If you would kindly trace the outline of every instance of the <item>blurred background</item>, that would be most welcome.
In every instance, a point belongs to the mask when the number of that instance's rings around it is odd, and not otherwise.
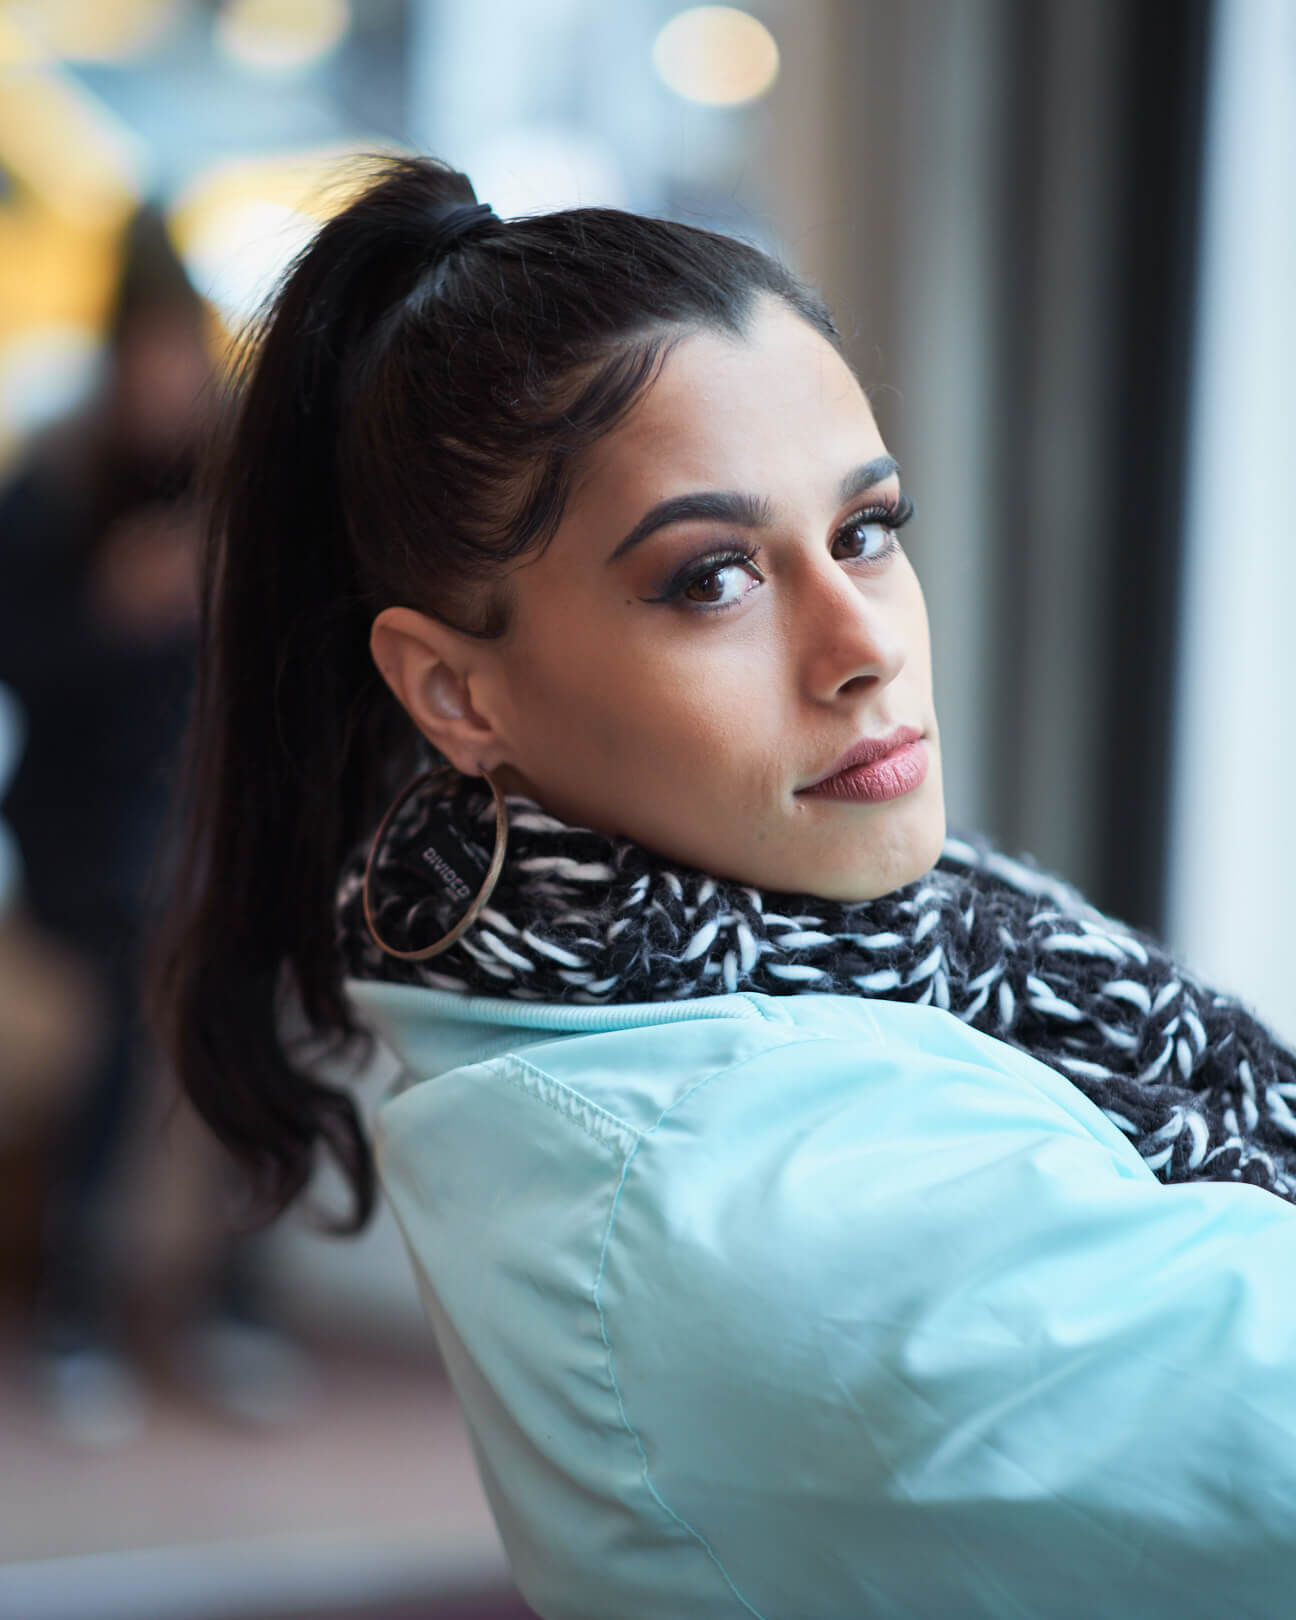
[[[172,1105],[134,1017],[135,949],[192,667],[197,458],[219,408],[216,381],[278,273],[354,183],[356,154],[414,148],[450,159],[502,215],[580,204],[617,204],[736,232],[780,253],[824,290],[919,511],[907,538],[929,600],[951,817],[1064,874],[1116,915],[1153,930],[1296,1041],[1285,906],[1295,902],[1296,530],[1286,478],[1296,444],[1296,3],[1277,0],[769,0],[734,8],[629,0],[0,0],[0,1435],[0,1618],[198,1620],[521,1616],[392,1224],[345,1243],[320,1239],[301,1215],[255,1243],[222,1237],[230,1190],[198,1131]],[[363,1082],[370,1107],[386,1080],[380,1067]]]

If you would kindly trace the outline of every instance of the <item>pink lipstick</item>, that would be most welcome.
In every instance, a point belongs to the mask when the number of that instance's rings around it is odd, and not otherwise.
[[[884,737],[863,739],[833,764],[825,775],[805,788],[798,790],[798,796],[823,798],[857,802],[883,802],[914,791],[925,780],[929,766],[929,756],[922,732],[915,727],[898,727]]]

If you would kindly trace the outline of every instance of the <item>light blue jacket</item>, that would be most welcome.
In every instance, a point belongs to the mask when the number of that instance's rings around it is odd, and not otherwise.
[[[1122,1133],[1063,1076],[937,1010],[846,997],[733,995],[682,1003],[577,1009],[353,982],[354,1004],[399,1056],[410,1084],[382,1106],[377,1126],[381,1176],[407,1240],[520,1590],[547,1620],[1210,1620],[1296,1616],[1296,1207],[1250,1184],[1160,1184]]]

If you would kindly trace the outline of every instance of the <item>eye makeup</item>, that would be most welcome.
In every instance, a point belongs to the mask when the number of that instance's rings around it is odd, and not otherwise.
[[[869,555],[849,553],[840,560],[874,563],[882,561],[896,550],[898,545],[897,534],[913,517],[915,509],[913,502],[907,496],[899,495],[895,502],[883,501],[851,514],[834,532],[833,541],[834,555],[841,539],[861,530],[880,529],[886,533],[888,542]]]
[[[761,550],[759,545],[734,541],[730,544],[689,559],[668,578],[656,594],[640,598],[648,603],[668,603],[683,600],[687,591],[703,583],[713,575],[719,575],[728,569],[745,569],[754,580],[763,584],[765,575],[756,562]],[[698,606],[717,605],[698,602]]]
[[[759,545],[733,538],[726,544],[706,550],[690,558],[668,575],[654,593],[639,598],[650,605],[680,603],[707,612],[732,606],[748,594],[746,589],[726,600],[722,592],[690,599],[687,593],[718,579],[731,570],[745,572],[754,584],[765,584],[766,574],[756,561],[762,552]],[[876,564],[883,562],[897,549],[896,533],[914,516],[914,503],[906,496],[897,494],[895,500],[882,499],[852,514],[832,532],[833,553],[844,538],[862,529],[878,528],[888,536],[887,543],[869,555],[858,552],[838,558],[842,561]]]

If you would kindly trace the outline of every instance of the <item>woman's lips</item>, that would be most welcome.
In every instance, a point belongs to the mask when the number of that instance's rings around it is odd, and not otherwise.
[[[799,791],[798,796],[861,802],[883,802],[914,791],[925,780],[930,762],[923,734],[914,727],[901,727],[881,738],[865,739],[850,750],[817,782]]]

